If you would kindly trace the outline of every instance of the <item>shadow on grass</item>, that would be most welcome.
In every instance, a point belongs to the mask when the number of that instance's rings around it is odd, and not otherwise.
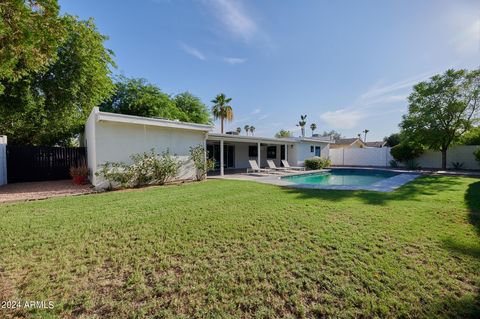
[[[422,176],[411,182],[392,192],[387,193],[370,191],[329,190],[313,189],[284,188],[286,192],[296,195],[301,198],[313,198],[334,201],[338,201],[352,198],[356,198],[361,200],[367,204],[376,205],[383,205],[390,201],[416,200],[422,196],[435,195],[442,191],[449,190],[453,188],[459,184],[457,179],[434,176]]]

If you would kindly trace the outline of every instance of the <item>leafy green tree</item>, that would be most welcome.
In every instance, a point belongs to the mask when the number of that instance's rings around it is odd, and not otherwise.
[[[312,132],[312,137],[314,133],[314,132],[317,128],[317,125],[314,123],[313,122],[310,126],[310,128]]]
[[[301,115],[300,118],[301,118],[297,125],[297,126],[301,128],[301,133],[302,137],[305,137],[305,128],[307,121],[306,122],[307,116],[308,115]]]
[[[387,137],[384,138],[384,142],[386,142],[386,146],[391,147],[393,147],[401,143],[401,137],[400,133],[393,133]]]
[[[404,115],[400,127],[408,140],[432,149],[442,151],[442,169],[446,169],[447,163],[447,151],[451,144],[472,127],[480,107],[480,69],[472,71],[462,70],[448,70],[442,74],[433,76],[429,81],[421,82],[414,86],[413,91],[408,99],[409,103],[408,115]]]
[[[4,82],[5,86],[4,94],[0,95],[0,131],[9,136],[9,142],[13,144],[52,145],[58,144],[63,145],[71,144],[72,137],[82,132],[85,121],[92,108],[100,103],[111,94],[113,86],[110,76],[110,69],[113,65],[112,52],[104,47],[105,37],[98,32],[92,20],[80,21],[76,18],[68,15],[62,18],[62,24],[66,33],[57,50],[57,59],[52,61],[44,71],[31,73],[14,82]]]
[[[294,136],[292,132],[287,130],[282,129],[274,135],[276,136],[274,137],[279,138],[286,138]]]
[[[65,35],[65,30],[62,21],[58,16],[59,10],[59,6],[57,0],[31,0],[27,1],[14,0],[0,1],[0,95],[8,83],[14,83],[26,76],[28,77],[34,72],[44,71],[52,61],[56,61],[59,44],[62,42]]]
[[[233,120],[233,108],[229,104],[232,100],[232,98],[227,98],[225,94],[222,93],[218,95],[210,102],[214,103],[214,104],[212,108],[212,113],[214,117],[214,119],[220,119],[221,123],[221,132],[223,135],[224,131],[224,120],[226,120],[230,122]]]
[[[115,84],[114,92],[111,98],[101,104],[100,109],[103,111],[137,116],[163,118],[168,119],[176,119],[187,118],[187,115],[177,107],[175,103],[168,94],[164,93],[156,86],[149,83],[144,79],[129,78],[121,76]]]
[[[173,100],[177,108],[181,111],[180,116],[184,115],[185,116],[178,118],[182,121],[203,124],[211,124],[210,114],[205,104],[197,97],[188,92],[184,92],[175,96]]]
[[[332,131],[325,131],[320,135],[323,137],[330,137],[334,140],[338,140],[342,138],[342,134],[334,130],[330,130]]]
[[[480,127],[475,127],[470,130],[466,132],[463,136],[461,136],[459,144],[468,145],[480,145]]]

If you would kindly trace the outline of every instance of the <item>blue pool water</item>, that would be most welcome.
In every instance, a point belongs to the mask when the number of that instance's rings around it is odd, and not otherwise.
[[[392,177],[398,175],[398,173],[389,171],[373,170],[347,169],[331,169],[331,170],[324,172],[300,175],[282,177],[283,180],[296,184],[307,184],[330,185],[364,186],[373,184]]]

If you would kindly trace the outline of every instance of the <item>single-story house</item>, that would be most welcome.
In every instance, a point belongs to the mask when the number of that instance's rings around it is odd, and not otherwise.
[[[359,138],[342,138],[344,139],[339,139],[335,141],[335,143],[330,146],[332,149],[343,148],[362,148],[366,147],[366,144]]]
[[[148,152],[153,148],[158,153],[168,150],[178,158],[183,163],[178,179],[193,179],[196,172],[189,158],[189,148],[201,145],[206,149],[208,156],[216,161],[218,172],[222,175],[230,169],[246,169],[249,165],[248,160],[255,159],[261,167],[265,167],[267,159],[273,160],[280,167],[282,159],[286,159],[292,166],[303,165],[305,159],[315,156],[320,156],[328,158],[331,141],[327,138],[272,138],[213,133],[213,126],[154,118],[150,118],[105,112],[101,112],[98,108],[94,108],[88,118],[85,127],[84,142],[87,149],[88,166],[90,170],[90,180],[94,186],[102,187],[103,179],[95,174],[105,162],[130,162],[130,156],[137,153]]]
[[[386,141],[375,141],[371,142],[364,142],[365,146],[365,147],[374,148],[382,148],[386,146]]]

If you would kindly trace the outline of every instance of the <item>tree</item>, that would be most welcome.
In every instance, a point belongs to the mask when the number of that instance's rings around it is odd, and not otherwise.
[[[323,137],[329,137],[334,140],[338,140],[342,138],[342,134],[334,130],[330,130],[332,131],[325,131],[320,135]]]
[[[393,133],[389,136],[384,138],[385,143],[386,141],[386,146],[391,147],[393,147],[401,143],[401,137],[399,133]]]
[[[212,108],[212,112],[214,117],[214,119],[220,119],[221,123],[221,132],[223,135],[224,131],[224,120],[226,120],[230,122],[233,120],[233,107],[227,104],[231,102],[232,98],[228,98],[222,93],[218,95],[217,94],[216,98],[211,101],[214,104]]]
[[[279,138],[286,138],[294,136],[292,132],[287,130],[282,129],[274,135],[276,136],[274,137]]]
[[[104,47],[105,37],[98,32],[92,20],[81,21],[74,17],[66,15],[62,19],[62,24],[66,34],[57,49],[57,59],[53,60],[44,71],[31,73],[14,82],[4,82],[5,87],[4,94],[0,96],[0,131],[9,136],[9,143],[14,144],[47,145],[67,145],[71,143],[74,136],[82,132],[84,124],[92,108],[110,96],[113,86],[110,76],[110,69],[114,64],[112,58],[113,53]]]
[[[237,133],[240,134],[242,129],[240,128],[242,127],[237,127],[236,130]]]
[[[256,128],[254,126],[250,126],[250,131],[253,137],[254,133],[254,132]]]
[[[465,145],[480,145],[480,127],[475,127],[473,128],[460,137],[460,139],[459,143]]]
[[[317,125],[314,123],[313,122],[310,126],[310,128],[312,132],[312,137],[314,133],[314,132],[317,128]]]
[[[175,103],[168,94],[164,93],[156,86],[147,82],[145,79],[128,78],[121,76],[115,84],[114,94],[108,100],[101,104],[100,109],[103,111],[117,113],[140,116],[170,119],[186,119],[188,115],[178,108]]]
[[[29,77],[32,73],[45,71],[51,63],[57,59],[58,47],[63,40],[65,35],[65,29],[63,25],[62,20],[58,15],[59,11],[59,6],[57,0],[40,0],[20,1],[0,1],[0,95],[8,84],[12,84],[20,80],[24,77]]]
[[[301,128],[301,131],[302,137],[305,137],[305,126],[307,122],[306,121],[307,115],[301,115],[300,118],[301,118],[297,125],[297,126]]]
[[[173,101],[176,107],[180,110],[179,115],[180,116],[179,120],[187,122],[190,122],[202,124],[211,124],[211,120],[210,115],[208,109],[204,103],[197,97],[188,92],[184,92],[179,94],[174,97]]]
[[[369,131],[370,130],[366,129],[362,132],[364,133],[364,142],[368,141],[367,140],[367,134]]]
[[[446,169],[447,163],[447,151],[451,144],[472,127],[476,120],[480,106],[480,69],[472,71],[462,70],[448,70],[442,74],[433,76],[429,81],[421,82],[414,86],[413,91],[408,98],[409,104],[408,114],[404,115],[400,126],[407,139],[429,148],[441,151],[442,155],[442,169]]]
[[[250,126],[249,125],[245,125],[244,128],[244,129],[245,130],[247,137],[250,130]]]

